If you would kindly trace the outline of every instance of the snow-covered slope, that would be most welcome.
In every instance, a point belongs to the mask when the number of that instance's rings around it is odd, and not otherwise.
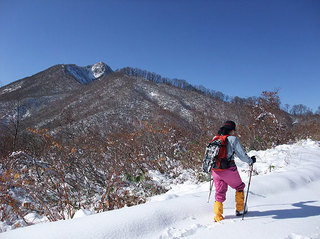
[[[73,76],[78,81],[83,84],[88,84],[94,80],[95,80],[103,75],[113,72],[111,68],[104,63],[103,62],[99,62],[95,64],[90,66],[82,67],[75,65],[66,65],[66,72]]]
[[[248,202],[249,206],[249,212],[246,216],[244,221],[234,216],[234,190],[229,189],[224,208],[225,220],[218,223],[213,223],[213,198],[207,203],[209,183],[195,184],[190,181],[182,185],[176,185],[167,193],[150,199],[148,203],[141,205],[88,216],[71,220],[52,223],[40,224],[0,234],[0,238],[21,238],[25,239],[34,238],[74,238],[79,239],[84,238],[88,239],[111,238],[198,238],[286,238],[290,239],[307,238],[320,238],[320,143],[307,140],[291,145],[284,145],[265,151],[251,151],[249,155],[257,155],[257,161],[255,168],[255,175],[252,180]],[[248,166],[237,161],[244,182],[248,181],[247,172]]]

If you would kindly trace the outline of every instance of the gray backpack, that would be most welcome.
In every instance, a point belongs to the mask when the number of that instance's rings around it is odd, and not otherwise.
[[[203,160],[202,169],[203,167],[203,172],[207,173],[211,173],[212,169],[215,168],[216,168],[217,164],[217,160],[216,160],[220,150],[222,143],[220,139],[216,139],[218,140],[214,140],[207,145],[204,156]]]

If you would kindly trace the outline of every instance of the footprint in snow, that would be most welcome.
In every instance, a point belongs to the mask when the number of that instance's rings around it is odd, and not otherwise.
[[[194,235],[199,228],[208,228],[208,226],[199,224],[194,224],[187,228],[179,228],[171,227],[162,235],[161,235],[159,239],[177,239],[189,236]]]

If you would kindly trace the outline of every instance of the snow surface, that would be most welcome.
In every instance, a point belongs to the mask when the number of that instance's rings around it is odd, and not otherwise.
[[[22,87],[19,83],[17,84],[16,84],[9,85],[13,87],[6,87],[2,90],[0,94],[8,93],[12,92],[21,88]]]
[[[58,222],[38,224],[33,226],[17,229],[0,234],[0,238],[21,238],[25,239],[34,238],[73,238],[77,239],[124,238],[156,238],[161,239],[172,238],[235,238],[239,239],[262,238],[280,238],[291,239],[320,238],[320,143],[309,140],[290,145],[282,145],[266,151],[251,151],[248,155],[256,155],[255,174],[252,179],[248,201],[249,212],[243,221],[234,215],[235,208],[234,195],[234,190],[229,189],[224,206],[224,212],[225,220],[218,223],[213,222],[213,207],[214,199],[212,195],[211,202],[207,204],[209,183],[196,184],[190,181],[183,184],[173,185],[171,190],[164,194],[152,198],[145,204],[87,216],[89,212],[84,211],[78,214],[79,218]],[[237,161],[239,170],[244,182],[248,181],[248,166]]]
[[[107,74],[112,72],[112,69],[104,63],[103,62],[99,62],[95,64],[90,66],[82,67],[75,65],[66,65],[66,71],[74,77],[82,84],[88,84],[94,80],[95,80],[103,75]]]

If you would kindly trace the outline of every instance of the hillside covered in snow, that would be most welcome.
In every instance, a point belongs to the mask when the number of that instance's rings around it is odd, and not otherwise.
[[[257,156],[257,162],[254,166],[254,175],[252,179],[248,201],[249,211],[243,221],[234,215],[234,190],[229,189],[224,207],[225,220],[214,224],[213,217],[213,196],[209,204],[207,202],[209,183],[196,183],[193,175],[185,171],[185,176],[190,178],[183,184],[171,184],[169,191],[164,194],[152,197],[144,204],[92,215],[89,211],[79,210],[75,219],[50,223],[43,223],[6,232],[0,234],[0,238],[12,239],[53,238],[95,239],[110,238],[155,238],[159,239],[172,238],[229,238],[246,239],[255,238],[310,239],[320,238],[320,143],[316,141],[304,140],[294,144],[281,145],[265,151],[250,151],[249,155]],[[248,183],[248,165],[236,160],[243,182]],[[165,183],[166,179],[160,174],[153,174],[154,180]],[[37,220],[30,215],[30,220]]]

